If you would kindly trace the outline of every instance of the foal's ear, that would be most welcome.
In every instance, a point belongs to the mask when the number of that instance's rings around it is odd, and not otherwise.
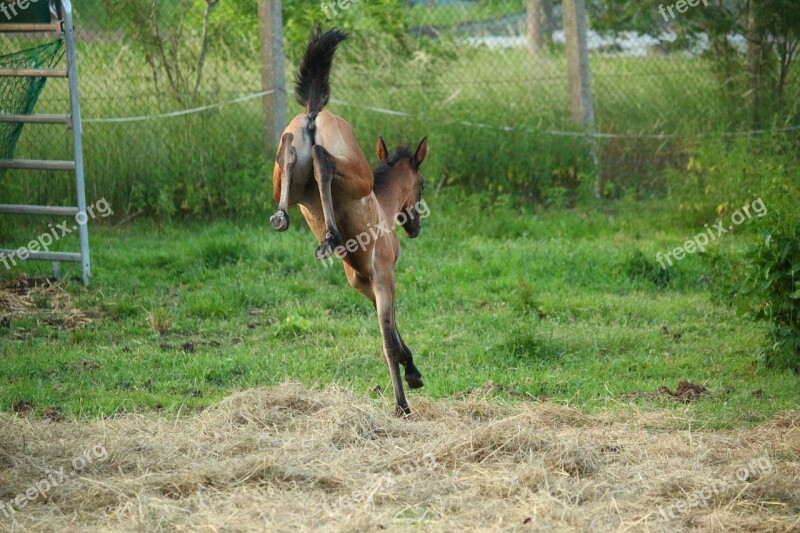
[[[378,157],[381,162],[386,161],[389,157],[388,148],[387,150],[386,144],[383,138],[379,135],[376,145],[376,152]]]
[[[421,142],[418,148],[414,157],[414,164],[418,169],[427,157],[428,153],[428,140],[426,136]]]

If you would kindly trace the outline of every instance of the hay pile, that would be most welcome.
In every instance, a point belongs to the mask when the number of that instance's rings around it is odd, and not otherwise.
[[[7,501],[35,486],[53,470],[73,471],[75,457],[82,458],[72,476],[15,513],[13,521],[0,513],[0,529],[74,531],[285,531],[319,529],[327,531],[399,530],[479,531],[647,531],[706,530],[729,531],[799,531],[800,523],[800,412],[790,412],[758,428],[715,433],[675,430],[675,416],[662,411],[593,417],[547,403],[510,407],[475,398],[449,402],[414,398],[415,418],[409,421],[394,419],[390,400],[370,400],[342,390],[311,391],[290,383],[279,387],[236,394],[212,409],[178,416],[135,415],[85,422],[57,422],[0,414],[0,500]],[[736,478],[746,468],[744,482]]]
[[[78,307],[73,296],[63,289],[61,282],[55,282],[47,278],[22,276],[10,282],[0,284],[0,327],[10,327],[14,322],[27,321],[37,324],[70,331],[83,328],[95,320]],[[21,328],[17,335],[24,338],[26,334],[25,328]]]

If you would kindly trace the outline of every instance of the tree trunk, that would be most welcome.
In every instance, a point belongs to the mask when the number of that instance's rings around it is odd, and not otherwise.
[[[532,52],[537,53],[541,52],[544,47],[544,34],[542,4],[544,0],[528,0],[527,9],[527,24],[528,40],[529,46]]]
[[[573,120],[584,129],[587,135],[587,139],[594,168],[595,180],[593,190],[595,198],[601,198],[601,181],[602,175],[598,148],[594,134],[594,117],[593,100],[588,48],[588,21],[585,0],[563,0],[563,15],[566,45],[571,106]]]

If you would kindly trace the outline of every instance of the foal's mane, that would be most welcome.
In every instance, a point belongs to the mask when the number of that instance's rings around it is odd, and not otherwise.
[[[380,165],[373,171],[374,179],[374,188],[377,190],[383,190],[390,180],[390,175],[393,168],[398,162],[404,159],[413,159],[413,154],[409,146],[405,145],[400,147],[386,160],[380,163]]]

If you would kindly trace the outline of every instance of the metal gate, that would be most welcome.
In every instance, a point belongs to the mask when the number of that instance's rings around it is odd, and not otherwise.
[[[73,161],[0,159],[0,169],[62,171],[74,173],[75,178],[77,207],[61,207],[0,204],[0,214],[13,215],[32,215],[73,217],[78,224],[80,243],[80,253],[72,253],[29,250],[25,249],[9,250],[0,249],[0,253],[15,260],[25,261],[29,260],[48,261],[53,263],[54,275],[60,276],[60,263],[65,262],[81,263],[83,284],[88,285],[91,272],[89,246],[82,135],[82,127],[79,98],[75,38],[71,0],[51,0],[37,3],[28,3],[24,10],[19,2],[11,17],[0,17],[0,33],[18,33],[52,34],[63,41],[66,49],[66,68],[0,68],[0,77],[55,78],[67,79],[68,83],[70,115],[44,114],[13,114],[0,112],[0,123],[28,124],[38,128],[47,125],[62,125],[71,128],[73,140]]]

